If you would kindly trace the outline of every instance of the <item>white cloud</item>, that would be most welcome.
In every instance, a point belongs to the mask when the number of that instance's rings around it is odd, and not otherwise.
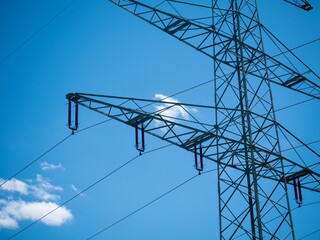
[[[165,101],[167,103],[162,103],[156,106],[155,105],[156,110],[164,119],[173,122],[177,122],[179,118],[180,119],[189,120],[190,118],[190,114],[192,113],[196,113],[197,109],[185,106],[174,105],[170,103],[180,103],[180,101],[174,98],[166,96],[158,93],[154,95],[156,99],[161,101]],[[161,127],[161,131],[167,132],[168,128],[160,121],[156,120],[155,123],[157,127]]]
[[[46,162],[41,162],[40,165],[41,169],[44,170],[51,170],[60,169],[64,169],[63,165],[60,163],[56,165],[55,165],[51,163],[49,163],[45,161]]]
[[[43,218],[41,222],[47,225],[54,226],[59,226],[72,220],[73,218],[71,211],[65,207],[57,208],[60,206],[52,201],[58,200],[60,196],[54,193],[64,190],[61,187],[52,185],[48,179],[37,173],[36,179],[28,180],[28,183],[16,179],[12,179],[6,182],[0,177],[0,183],[4,183],[1,187],[0,188],[3,196],[5,192],[14,192],[20,195],[19,196],[13,195],[9,195],[4,199],[0,199],[0,228],[11,229],[15,229],[19,227],[19,222],[25,220],[35,221],[47,214],[50,213],[47,217]],[[28,202],[20,199],[27,196],[28,198]],[[32,198],[38,199],[40,200],[29,200]],[[55,209],[57,209],[51,213],[50,212]]]
[[[18,228],[18,222],[14,219],[9,216],[5,213],[1,211],[0,212],[0,229],[3,228],[10,229],[14,229]]]
[[[169,104],[172,103],[180,103],[177,99],[166,96],[158,93],[154,95],[157,100],[162,100],[168,103],[163,103],[160,105],[155,106],[156,110],[160,112],[161,115],[167,118],[169,119],[167,120],[175,121],[174,118],[182,118],[188,120],[190,116],[189,112],[190,113],[195,113],[198,111],[194,108],[188,107],[184,106],[184,107],[177,105]]]
[[[25,183],[19,180],[15,179],[8,180],[6,183],[5,180],[1,178],[0,179],[0,184],[5,183],[0,187],[0,191],[1,190],[12,192],[17,192],[21,194],[26,195],[28,194],[28,184]]]
[[[74,218],[70,210],[64,207],[60,207],[56,203],[50,202],[29,202],[18,200],[20,201],[9,201],[5,203],[3,208],[0,211],[0,228],[18,228],[18,222],[24,220],[28,220],[35,221],[57,208],[59,208],[51,213],[40,221],[45,224],[51,226],[59,226],[66,223],[71,221]]]

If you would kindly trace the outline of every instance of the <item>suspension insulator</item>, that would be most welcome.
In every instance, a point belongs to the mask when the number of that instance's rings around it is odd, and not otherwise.
[[[72,131],[73,134],[75,130],[76,132],[78,128],[78,103],[74,103],[74,105],[71,103],[73,103],[70,99],[68,102],[68,126]],[[74,107],[74,111],[72,111],[73,109]]]
[[[202,146],[197,147],[196,143],[194,146],[195,162],[195,167],[197,171],[198,169],[199,175],[200,175],[203,170],[203,159]]]
[[[294,189],[295,198],[296,202],[299,206],[300,207],[302,203],[302,191],[301,184],[299,179],[293,179],[293,183]]]
[[[144,153],[145,148],[145,144],[144,131],[144,127],[142,123],[139,128],[139,125],[136,125],[135,128],[135,136],[136,148],[140,153],[141,155],[143,151]]]

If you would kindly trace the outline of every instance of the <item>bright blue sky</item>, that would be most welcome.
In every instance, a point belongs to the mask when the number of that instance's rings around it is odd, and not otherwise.
[[[1,158],[0,179],[6,179],[69,134],[67,126],[67,109],[65,94],[71,92],[83,92],[153,99],[156,93],[169,95],[211,79],[212,75],[211,60],[110,3],[104,0],[78,0],[0,65],[1,104],[0,147]],[[14,192],[0,188],[0,218],[4,219],[4,209],[10,207],[17,211],[11,215],[13,221],[0,222],[0,239],[6,239],[30,223],[35,215],[32,207],[44,209],[50,204],[60,204],[76,194],[75,188],[81,190],[138,154],[134,147],[134,130],[115,121],[112,121],[73,136],[38,162],[17,176],[14,188],[20,190]],[[193,164],[193,155],[175,147],[170,147],[141,157],[117,173],[66,205],[60,216],[53,217],[45,223],[39,222],[13,239],[85,239],[151,200],[196,174]],[[199,177],[114,227],[94,239],[217,239],[218,217],[217,179],[214,172]],[[1,60],[39,29],[70,2],[65,0],[47,1],[0,0],[0,32],[1,36],[0,55]],[[310,1],[314,7],[314,11],[306,12],[291,6],[280,0],[258,0],[261,21],[290,48],[320,37],[320,2]],[[313,101],[293,108],[278,112],[276,119],[307,143],[319,139],[320,102]],[[301,237],[319,228],[320,204],[299,208],[293,212],[297,238]],[[294,52],[319,75],[320,46],[319,41]],[[184,102],[211,103],[213,86],[209,84],[191,92],[175,97]],[[308,98],[295,93],[274,89],[276,109]],[[80,108],[80,128],[102,121],[104,117]],[[147,136],[148,151],[166,144]],[[320,195],[315,193],[310,194],[304,191],[305,204],[320,200]],[[205,170],[216,168],[214,164],[206,162]],[[56,169],[43,170],[45,165],[56,165]],[[293,197],[293,191],[290,187],[292,208],[296,207]],[[319,233],[307,239],[319,239]],[[312,146],[319,152],[319,143]],[[319,160],[307,159],[314,163]],[[60,225],[59,220],[67,222]],[[53,222],[60,226],[52,226]]]

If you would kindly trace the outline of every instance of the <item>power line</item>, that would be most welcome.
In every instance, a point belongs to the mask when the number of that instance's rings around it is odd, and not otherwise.
[[[70,202],[90,189],[120,170],[135,160],[140,156],[140,154],[132,158],[115,169],[109,173],[105,175],[87,187],[83,190],[79,192],[72,197],[67,200],[41,217],[31,223],[7,239],[7,240],[15,238],[15,237],[28,229],[49,215]],[[167,145],[148,151],[144,153],[143,154],[143,155],[156,151],[160,150],[172,145],[173,144],[167,144]]]
[[[192,180],[199,176],[199,174],[197,174],[195,175],[176,186],[159,196],[140,207],[127,215],[116,221],[108,226],[104,228],[98,232],[92,235],[88,238],[86,240],[92,239],[107,230],[111,228],[130,217],[135,214],[154,203],[172,192],[186,184]],[[211,170],[201,173],[204,174],[211,172],[216,171],[216,169],[212,170]]]
[[[305,100],[292,104],[278,109],[273,112],[275,112],[284,110],[304,103],[311,101],[316,99],[315,98],[311,98],[306,100]]]
[[[311,236],[312,235],[316,233],[320,232],[320,229],[318,229],[302,237],[297,239],[297,240],[301,240]]]
[[[114,119],[109,118],[109,119],[99,122],[95,124],[93,124],[89,126],[79,130],[73,133],[75,134],[80,132],[85,131],[92,128],[100,125],[110,121]]]
[[[45,28],[50,24],[59,16],[76,2],[78,0],[72,0],[62,9],[48,21],[44,24],[36,31],[30,36],[20,44],[16,47],[0,61],[0,65],[3,63],[13,55],[21,48],[25,45],[38,34]]]
[[[7,182],[11,180],[19,174],[28,168],[39,160],[50,152],[56,148],[64,142],[73,135],[71,134],[70,134],[57,143],[52,147],[46,151],[38,157],[29,163],[12,175],[7,179],[4,181],[0,183],[0,187],[7,183]]]
[[[49,215],[68,203],[77,197],[81,195],[85,192],[99,183],[112,175],[130,163],[139,157],[141,155],[137,155],[114,170],[93,183],[83,190],[72,197],[70,198],[66,201],[59,205],[55,208],[36,220],[19,231],[7,239],[12,239],[23,232]]]
[[[303,206],[296,207],[292,209],[291,208],[291,212],[296,211],[294,210],[301,209],[303,207],[309,206],[312,205],[319,204],[320,202],[320,201],[314,201],[316,202],[312,202],[307,204],[301,205]],[[278,216],[274,218],[273,218],[266,222],[266,224],[267,224],[274,221],[282,216]],[[316,230],[316,231],[301,238],[297,239],[298,240],[302,239],[316,233],[316,232],[320,231],[320,229],[318,230]],[[244,233],[234,238],[235,239],[237,239],[241,237],[247,233]]]
[[[303,147],[306,145],[309,146],[316,143],[320,142],[320,140],[315,140],[317,141],[314,141],[307,143],[304,145],[303,144],[288,148],[287,148],[281,151],[283,152],[298,148]]]
[[[314,202],[310,202],[312,203],[305,204],[299,207],[297,207],[291,210],[293,211],[297,209],[301,209],[299,208],[304,207],[312,205],[319,204],[320,202],[320,201],[316,201]],[[320,231],[320,229],[318,229],[302,237],[297,239],[297,240],[301,240],[306,238]]]
[[[64,138],[46,151],[38,157],[27,164],[19,170],[4,181],[0,183],[0,188],[9,181],[31,166],[46,155],[56,148],[72,136],[74,134],[70,134]],[[110,121],[113,119],[109,119],[102,121],[84,128],[79,130],[76,132],[73,133],[76,134],[87,130],[105,123]]]
[[[273,56],[274,57],[276,57],[284,54],[295,50],[308,45],[320,40],[320,38],[316,38],[316,39],[310,41],[303,44],[302,44],[290,49],[291,50],[288,50]]]

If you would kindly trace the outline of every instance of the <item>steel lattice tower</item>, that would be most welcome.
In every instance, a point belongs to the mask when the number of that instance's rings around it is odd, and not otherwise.
[[[200,172],[203,168],[203,158],[215,161],[218,167],[219,212],[220,226],[220,239],[232,239],[240,236],[246,239],[295,239],[287,188],[288,184],[294,185],[295,189],[302,190],[300,187],[319,192],[320,175],[313,170],[283,156],[279,140],[279,128],[284,128],[276,121],[270,83],[274,83],[320,100],[320,87],[311,80],[312,76],[318,80],[318,76],[305,66],[307,70],[303,72],[267,54],[264,49],[263,40],[263,33],[271,34],[260,23],[255,0],[212,0],[207,6],[201,1],[179,1],[173,0],[153,6],[134,0],[116,0],[112,2],[213,59],[214,77],[214,106],[203,106],[170,102],[76,93],[67,95],[69,106],[73,102],[81,105],[136,128],[136,144],[139,151],[144,151],[144,133],[148,133],[163,140],[195,153],[196,167]],[[205,123],[196,119],[187,109],[191,106],[213,112],[211,122]],[[190,115],[189,119],[173,119],[165,113],[169,108],[181,108]],[[77,130],[77,107],[76,111],[76,119],[73,126],[70,107],[69,112],[69,128]],[[155,110],[147,110],[150,105],[163,103],[168,107]],[[301,7],[308,10],[313,8],[304,1]],[[297,6],[300,1],[293,1]],[[202,13],[196,17],[195,12]]]

